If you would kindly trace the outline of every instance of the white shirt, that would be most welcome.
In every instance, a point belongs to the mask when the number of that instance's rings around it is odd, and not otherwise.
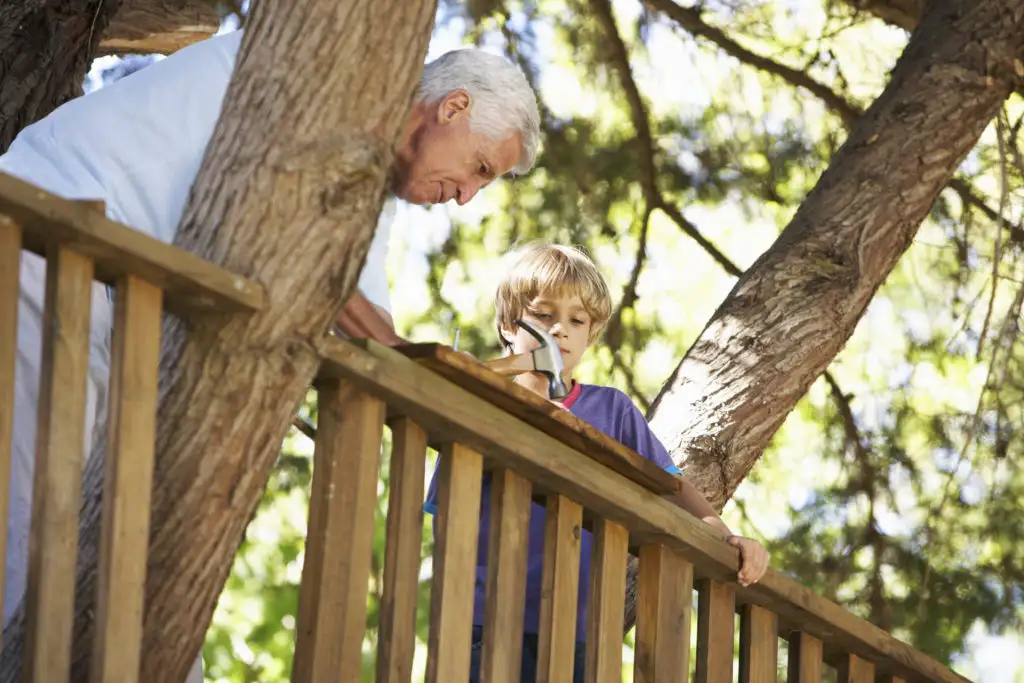
[[[68,199],[105,200],[107,217],[168,243],[172,242],[220,112],[242,38],[241,29],[191,45],[104,88],[67,102],[42,120],[23,130],[0,160],[0,170]],[[357,286],[370,302],[391,311],[385,265],[388,238],[396,201],[391,197],[383,209]]]

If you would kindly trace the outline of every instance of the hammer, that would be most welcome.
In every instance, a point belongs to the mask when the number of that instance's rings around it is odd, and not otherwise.
[[[508,356],[485,362],[484,365],[493,371],[503,375],[515,375],[531,372],[541,373],[547,377],[549,396],[553,399],[565,398],[569,392],[563,379],[564,363],[558,345],[547,329],[536,326],[524,320],[520,319],[514,321],[539,342],[540,346],[530,352]]]

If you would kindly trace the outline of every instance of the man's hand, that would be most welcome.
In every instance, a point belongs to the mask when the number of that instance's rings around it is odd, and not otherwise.
[[[369,302],[361,292],[356,291],[350,298],[340,314],[337,322],[342,332],[350,338],[368,338],[389,346],[393,346],[408,343],[395,333],[392,318],[384,309]]]
[[[743,586],[748,586],[760,580],[767,570],[769,557],[768,552],[757,540],[734,535],[730,535],[725,539],[727,543],[737,548],[740,554],[740,570],[738,576],[738,583]]]

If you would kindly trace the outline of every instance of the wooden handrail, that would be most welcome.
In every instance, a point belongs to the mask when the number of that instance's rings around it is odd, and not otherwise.
[[[109,219],[86,204],[61,198],[13,176],[0,172],[0,216],[6,215],[21,227],[23,248],[44,256],[50,247],[67,247],[93,260],[96,280],[114,286],[122,277],[135,276],[144,279],[163,290],[166,308],[174,314],[192,313],[256,311],[262,307],[266,295],[262,286],[194,255]]]
[[[332,339],[326,344],[322,374],[345,379],[365,392],[383,398],[392,414],[410,417],[430,433],[432,441],[459,441],[481,453],[486,459],[521,474],[533,483],[534,491],[564,495],[582,504],[587,513],[620,524],[630,532],[630,548],[652,543],[662,544],[694,564],[694,580],[710,579],[725,583],[735,582],[739,555],[704,523],[684,513],[669,502],[585,454],[531,426],[392,349],[372,342]],[[825,652],[866,660],[874,665],[876,673],[911,680],[962,683],[967,680],[937,661],[772,569],[756,585],[746,588],[733,584],[737,607],[758,606],[778,616],[778,634],[785,638],[797,632],[818,638],[826,644]]]

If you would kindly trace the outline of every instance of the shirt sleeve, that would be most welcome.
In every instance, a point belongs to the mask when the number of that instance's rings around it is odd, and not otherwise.
[[[370,303],[380,307],[391,313],[391,306],[389,292],[389,284],[386,269],[386,264],[390,233],[391,220],[394,214],[393,208],[385,204],[380,216],[358,283],[358,288]],[[389,199],[390,204],[395,200]]]
[[[675,465],[664,446],[651,430],[648,423],[643,415],[636,407],[628,396],[622,393],[619,398],[622,403],[621,416],[621,442],[634,450],[643,457],[653,462],[666,471],[674,475],[682,475],[683,471]]]

